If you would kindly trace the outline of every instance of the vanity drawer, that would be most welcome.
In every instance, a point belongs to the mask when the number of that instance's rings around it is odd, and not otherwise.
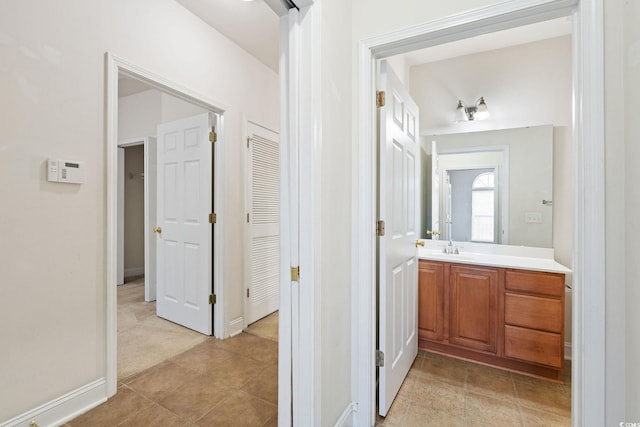
[[[557,368],[562,368],[563,356],[563,344],[560,334],[553,333],[505,325],[505,356],[507,357],[554,367]]]
[[[511,325],[541,330],[558,333],[562,332],[564,320],[563,319],[563,307],[561,299],[546,298],[528,295],[505,293],[505,323]]]
[[[518,270],[507,270],[505,273],[505,288],[509,290],[560,297],[564,295],[564,274],[538,272]]]

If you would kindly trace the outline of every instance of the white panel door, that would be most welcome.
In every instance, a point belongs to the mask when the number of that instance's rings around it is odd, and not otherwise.
[[[419,163],[418,108],[386,61],[382,61],[380,71],[380,89],[386,93],[386,105],[379,109],[380,140],[379,145],[379,218],[385,221],[385,234],[378,239],[379,259],[379,287],[380,303],[379,326],[379,348],[384,354],[384,363],[379,369],[379,414],[386,415],[417,354],[418,337],[417,325],[418,290],[417,286],[418,270],[415,242],[418,237],[419,211]]]
[[[280,219],[279,176],[279,149],[278,134],[252,123],[248,123],[247,158],[247,204],[248,208],[247,219],[248,225],[247,293],[246,316],[248,325],[278,310],[279,304],[279,223]]]
[[[209,141],[212,120],[209,113],[158,125],[157,132],[157,220],[156,224],[157,230],[157,315],[166,319],[207,335],[212,334],[212,307],[209,302],[212,286],[212,226],[208,220],[208,215],[212,210],[212,145]]]

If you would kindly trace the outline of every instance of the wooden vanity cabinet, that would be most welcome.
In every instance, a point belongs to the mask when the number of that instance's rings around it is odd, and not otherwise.
[[[564,363],[564,275],[560,274],[422,260],[419,260],[419,302],[418,321],[420,349],[435,352],[545,378],[560,380]]]

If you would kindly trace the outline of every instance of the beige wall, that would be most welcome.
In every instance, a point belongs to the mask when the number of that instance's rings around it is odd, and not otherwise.
[[[242,173],[242,113],[272,129],[278,129],[278,75],[171,0],[117,0],[101,2],[26,0],[18,2],[3,2],[0,6],[0,94],[0,193],[3,197],[0,221],[0,334],[3,343],[0,353],[0,423],[105,376],[106,239],[105,52],[109,52],[228,106],[225,116],[223,166],[228,173]],[[231,177],[222,195],[228,216],[225,220],[225,284],[229,303],[227,321],[242,315],[243,245],[238,245],[236,236],[242,235],[244,215],[232,213],[241,211],[244,202],[240,175]],[[81,160],[88,166],[84,185],[47,183],[45,164],[48,157]]]

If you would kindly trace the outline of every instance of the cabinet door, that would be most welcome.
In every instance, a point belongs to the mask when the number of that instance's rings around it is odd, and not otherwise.
[[[442,341],[444,338],[444,304],[445,264],[441,263],[429,262],[421,260],[419,264],[419,301],[418,318],[419,338],[424,339]]]
[[[452,265],[450,269],[450,283],[449,342],[454,345],[497,354],[498,322],[498,269],[487,268],[467,267],[459,265]]]

